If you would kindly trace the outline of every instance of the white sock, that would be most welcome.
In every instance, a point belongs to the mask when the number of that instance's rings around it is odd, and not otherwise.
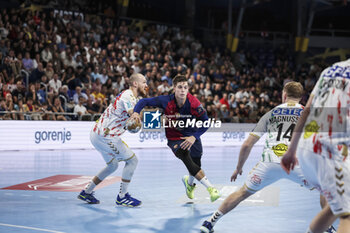
[[[127,192],[127,189],[130,182],[123,182],[122,180],[120,187],[119,197],[122,198],[124,197]]]
[[[200,183],[204,185],[206,188],[210,187],[214,187],[213,186],[207,178],[205,175],[200,181]]]
[[[90,181],[85,187],[85,189],[84,189],[87,194],[91,194],[93,190],[96,186],[96,184],[92,181]]]
[[[309,226],[306,232],[307,233],[313,233],[310,228]]]
[[[188,184],[192,186],[193,186],[193,184],[195,177],[190,175],[189,174]]]
[[[206,220],[210,222],[211,222],[212,226],[214,226],[219,219],[224,215],[221,211],[217,210],[218,211],[214,212],[212,216],[208,219]]]

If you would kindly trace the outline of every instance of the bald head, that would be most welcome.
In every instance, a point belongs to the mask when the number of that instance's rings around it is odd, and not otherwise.
[[[142,96],[142,97],[146,97],[148,88],[146,79],[142,74],[136,73],[131,75],[129,81],[130,85],[130,89],[133,90],[135,97]]]
[[[130,81],[130,85],[133,85],[134,82],[139,82],[143,81],[144,77],[142,74],[138,73],[135,73],[130,76],[130,80],[128,81]]]

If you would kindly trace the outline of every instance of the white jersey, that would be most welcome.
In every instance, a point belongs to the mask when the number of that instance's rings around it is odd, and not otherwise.
[[[99,135],[109,137],[119,136],[125,132],[125,128],[126,122],[130,116],[128,115],[128,111],[133,109],[136,104],[138,100],[133,94],[133,92],[129,89],[120,93],[115,99],[107,108],[101,116],[98,121],[94,126],[93,131]]]
[[[342,146],[348,146],[350,142],[350,59],[349,60],[333,64],[332,66],[325,69],[321,74],[311,94],[313,97],[310,113],[305,123],[304,130],[299,142],[298,146],[309,150],[315,153],[335,159],[345,159],[342,155],[343,149],[348,150]]]
[[[286,103],[279,105],[268,112],[260,119],[256,126],[251,133],[251,135],[256,136],[260,138],[264,133],[267,133],[261,161],[265,162],[269,162],[280,163],[281,158],[287,150],[291,140],[292,134],[297,122],[299,119],[304,108],[302,105],[294,103]]]

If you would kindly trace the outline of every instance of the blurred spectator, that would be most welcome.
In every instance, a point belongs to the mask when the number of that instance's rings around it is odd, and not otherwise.
[[[41,58],[43,61],[45,65],[52,60],[52,54],[49,48],[49,46],[46,46],[44,50],[42,50],[41,54]]]
[[[313,79],[309,76],[308,75],[304,82],[304,86],[306,91],[311,92],[315,84],[315,80]]]
[[[157,87],[159,94],[164,95],[164,93],[168,93],[171,89],[171,87],[170,87],[167,79],[163,77],[162,78],[162,84]]]
[[[58,95],[57,94],[59,93],[59,89],[62,87],[62,83],[60,79],[59,81],[59,77],[57,73],[55,73],[54,75],[53,73],[53,78],[50,80],[48,84],[49,84],[49,88],[50,86],[53,90],[54,94]]]
[[[219,96],[217,95],[215,95],[213,101],[214,106],[218,109],[219,109],[220,105],[221,107]]]
[[[237,108],[238,104],[236,100],[235,95],[232,93],[230,93],[229,97],[227,98],[229,98],[228,102],[230,107],[230,109],[234,109]]]
[[[19,99],[17,104],[14,104],[14,110],[17,111],[16,116],[16,118],[14,119],[19,120],[24,120],[24,109],[23,100],[21,99]]]
[[[82,87],[82,83],[79,77],[77,76],[75,75],[77,74],[73,74],[70,79],[67,80],[68,86],[70,90],[75,90],[77,86],[78,86]]]
[[[255,97],[252,95],[251,95],[247,104],[246,105],[247,107],[248,105],[251,110],[252,111],[256,111],[258,110],[258,106],[256,102],[255,101]]]
[[[161,81],[167,80],[169,86],[172,86],[172,80],[170,76],[170,71],[166,71],[164,75],[164,76],[161,77]]]
[[[63,108],[59,97],[57,96],[55,96],[53,101],[52,112],[57,113],[63,113],[65,112]],[[55,116],[57,120],[61,120],[65,121],[67,120],[65,116],[62,114],[56,114]]]
[[[76,90],[75,94],[73,96],[73,100],[75,104],[79,104],[79,98],[82,97],[83,97],[84,101],[87,101],[88,100],[88,96],[84,93],[82,92],[82,88],[79,86],[77,86],[75,90]]]
[[[25,99],[27,99],[26,104],[23,105],[23,109],[25,113],[29,113],[27,114],[25,114],[26,119],[36,120],[40,120],[40,114],[36,113],[38,112],[38,108],[34,101],[32,96],[29,96]]]
[[[43,88],[41,88],[40,80],[39,82],[38,80],[35,84],[35,90],[36,94],[37,102],[39,105],[42,105],[47,103],[46,93],[43,86]]]
[[[38,63],[38,67],[32,71],[29,77],[29,83],[35,83],[36,81],[40,81],[42,76],[46,73],[44,73],[43,65],[42,63]]]
[[[210,83],[208,82],[207,81],[204,91],[205,98],[206,98],[210,95],[212,95],[211,86],[210,88]]]
[[[83,96],[79,96],[79,103],[75,105],[74,110],[73,112],[77,114],[79,115],[77,116],[81,116],[85,114],[88,114],[86,107],[83,105],[85,101],[85,100]]]
[[[51,106],[50,106],[46,103],[44,103],[41,107],[41,109],[40,107],[41,115],[40,116],[42,120],[56,120],[56,118],[54,114],[53,115],[52,110]]]
[[[214,111],[213,105],[208,105],[207,108],[207,113],[209,118],[211,118],[216,119],[217,115],[215,109]]]
[[[30,58],[30,54],[31,53],[27,52],[26,51],[25,56],[22,60],[23,65],[24,69],[28,71],[29,73],[33,68],[34,70],[34,63],[32,59]]]
[[[65,109],[67,111],[72,111],[74,107],[74,103],[73,98],[72,96],[71,98],[68,92],[69,90],[67,85],[63,85],[60,90],[59,95],[62,105],[63,109]]]
[[[51,62],[48,62],[45,69],[44,70],[46,77],[47,75],[48,80],[51,80],[55,72],[53,68],[53,66]]]
[[[223,93],[223,97],[221,98],[219,102],[220,102],[221,106],[224,105],[226,106],[226,110],[228,110],[230,107],[229,103],[227,97],[228,99],[227,94],[228,93]]]
[[[224,103],[222,106],[221,104],[219,115],[220,119],[224,120],[222,121],[225,122],[229,122],[231,121],[230,117],[229,119],[230,113],[226,105]]]
[[[106,83],[109,77],[108,77],[107,73],[107,69],[105,68],[103,68],[102,71],[102,73],[99,78],[100,78],[101,83],[102,85]]]
[[[11,117],[9,113],[5,113],[4,111],[8,111],[8,106],[7,108],[6,102],[4,98],[0,98],[0,120],[7,120],[11,119]]]
[[[95,114],[102,113],[103,111],[103,107],[101,99],[97,99],[93,104],[90,98],[87,102],[87,112],[91,114]]]
[[[107,97],[102,93],[101,92],[102,86],[96,86],[95,90],[92,94],[95,99],[95,100],[100,99],[102,103],[105,99]]]

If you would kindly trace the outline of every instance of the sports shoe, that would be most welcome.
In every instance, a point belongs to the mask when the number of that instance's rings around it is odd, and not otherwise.
[[[206,221],[205,220],[200,228],[200,231],[203,233],[210,233],[214,232],[213,227],[211,223],[212,222]]]
[[[194,185],[196,184],[190,185],[188,183],[189,176],[188,175],[184,175],[186,176],[183,176],[182,180],[184,184],[186,189],[186,193],[188,197],[188,198],[193,199],[194,197],[194,190],[196,186]]]
[[[129,193],[126,193],[124,197],[122,198],[119,197],[119,193],[116,200],[116,204],[119,205],[129,207],[136,207],[140,205],[141,205],[142,202],[132,197],[131,197]]]
[[[95,193],[93,192],[90,194],[86,193],[83,189],[77,197],[79,199],[85,201],[90,204],[98,204],[101,202],[95,198],[93,194]]]
[[[217,189],[213,187],[208,187],[207,189],[210,195],[211,202],[213,202],[217,200],[221,195]]]
[[[326,233],[336,233],[336,230],[333,226],[332,224],[325,232]]]

